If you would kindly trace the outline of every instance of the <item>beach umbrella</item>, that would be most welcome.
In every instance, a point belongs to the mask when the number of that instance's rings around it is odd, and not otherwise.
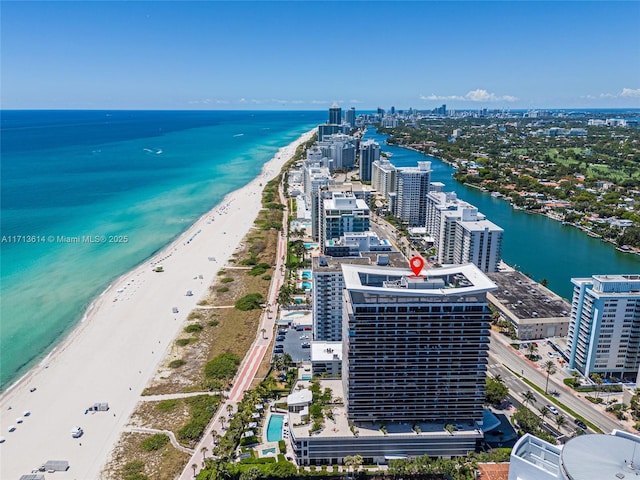
[[[31,412],[29,410],[25,410],[23,413],[23,416],[26,417],[30,416]]]
[[[11,432],[15,431],[16,430],[16,426],[15,425],[11,425],[8,427],[8,431]]]
[[[5,438],[4,437],[0,437],[0,443],[4,443],[5,442]]]
[[[22,417],[18,417],[17,419],[16,417],[16,423],[21,424],[23,422],[23,418]]]

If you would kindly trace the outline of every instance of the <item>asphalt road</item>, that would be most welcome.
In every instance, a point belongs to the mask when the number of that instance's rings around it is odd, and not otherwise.
[[[599,411],[595,406],[571,389],[553,377],[549,379],[548,391],[558,391],[560,395],[554,399],[560,403],[553,403],[536,392],[513,372],[518,372],[528,380],[544,390],[546,382],[546,373],[526,360],[522,354],[518,354],[508,343],[499,338],[499,334],[492,332],[490,345],[489,360],[491,366],[490,371],[497,365],[508,366],[511,370],[502,370],[509,373],[500,375],[512,394],[522,402],[522,393],[529,390],[536,394],[536,402],[532,408],[538,409],[547,404],[551,404],[563,412],[572,425],[575,417],[565,412],[562,407],[564,405],[601,429],[605,433],[609,433],[614,429],[626,430],[624,425],[612,415]],[[549,423],[554,424],[550,419]]]

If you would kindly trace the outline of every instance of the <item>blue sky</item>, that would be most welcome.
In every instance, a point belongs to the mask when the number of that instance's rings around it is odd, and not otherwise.
[[[1,1],[1,108],[143,109],[325,109],[336,100],[342,106],[365,110],[380,107],[431,109],[443,103],[454,109],[499,108],[579,108],[640,107],[640,2],[581,1],[559,2],[500,1],[398,2],[394,1],[196,2],[142,1],[14,2]]]

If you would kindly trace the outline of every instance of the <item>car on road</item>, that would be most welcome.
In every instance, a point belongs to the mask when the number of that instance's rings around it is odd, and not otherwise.
[[[552,414],[557,415],[559,414],[559,412],[557,408],[549,404],[547,404],[546,407]]]
[[[305,342],[301,344],[302,348],[310,348],[310,346],[311,346],[309,342]]]
[[[581,420],[576,418],[574,421],[575,425],[582,429],[586,431],[587,430],[587,426],[586,423]]]

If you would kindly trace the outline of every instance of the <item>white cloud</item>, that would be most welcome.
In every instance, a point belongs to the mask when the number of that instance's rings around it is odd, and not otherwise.
[[[420,95],[420,100],[441,101],[451,100],[458,101],[485,102],[496,102],[500,101],[513,102],[518,101],[517,97],[510,95],[499,96],[484,89],[476,89],[470,91],[463,96],[457,95],[452,95],[444,96],[432,94],[428,96]]]
[[[247,100],[243,97],[244,98],[240,98],[238,102],[242,104],[247,103]]]
[[[311,102],[312,104],[316,104],[321,105],[328,104],[331,102],[324,100],[312,100]]]
[[[640,88],[637,89],[623,88],[621,93],[620,96],[625,97],[640,97]]]

